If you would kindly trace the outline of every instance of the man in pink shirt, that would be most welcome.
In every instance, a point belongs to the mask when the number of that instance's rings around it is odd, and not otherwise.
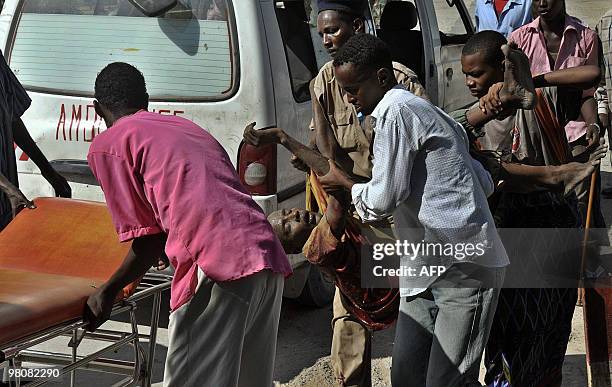
[[[599,43],[596,32],[582,24],[577,18],[567,15],[565,4],[565,0],[541,0],[536,2],[539,15],[534,21],[516,30],[510,35],[509,40],[514,42],[523,50],[530,60],[531,70],[534,76],[541,75],[556,70],[577,67],[584,65],[599,65]],[[584,154],[584,158],[588,160],[588,152],[595,148],[599,141],[599,130],[596,102],[594,98],[595,88],[583,91],[583,99],[581,109],[581,115],[577,121],[570,121],[565,127],[566,135],[571,147],[573,156]],[[584,219],[588,198],[589,180],[575,188],[580,202],[579,206]],[[599,227],[606,227],[599,206],[599,188],[596,196],[594,226]]]
[[[149,102],[144,77],[136,68],[124,63],[112,63],[102,70],[95,82],[95,110],[105,120],[108,130],[96,137],[90,147],[88,162],[103,190],[115,227],[122,242],[132,241],[132,246],[123,264],[106,284],[88,299],[85,317],[92,331],[108,318],[118,291],[144,274],[165,251],[175,271],[171,289],[169,335],[169,345],[164,378],[164,386],[271,386],[284,277],[291,274],[289,262],[265,215],[242,186],[226,152],[210,134],[194,123],[180,117],[160,115],[146,111]]]

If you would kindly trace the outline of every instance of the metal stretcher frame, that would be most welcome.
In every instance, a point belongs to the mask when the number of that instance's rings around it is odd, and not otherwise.
[[[139,384],[143,386],[150,386],[152,375],[161,302],[161,294],[164,290],[169,289],[172,277],[167,274],[149,272],[142,279],[134,294],[128,298],[116,304],[112,310],[111,317],[128,311],[131,328],[131,332],[127,332],[99,329],[91,333],[84,330],[85,323],[80,319],[67,322],[51,327],[7,344],[0,347],[0,361],[9,361],[10,367],[19,367],[24,362],[29,362],[53,366],[58,364],[63,366],[59,371],[59,376],[71,373],[70,386],[75,387],[75,370],[85,368],[89,370],[121,375],[126,375],[126,378],[115,384],[115,386],[126,386]],[[150,321],[150,331],[148,335],[139,334],[135,313],[139,302],[153,296],[152,311]],[[68,346],[72,348],[72,356],[60,353],[31,350],[31,347],[61,336],[71,336]],[[78,355],[78,346],[84,338],[91,340],[112,343],[107,346],[89,355],[82,357]],[[107,353],[128,345],[132,345],[134,352],[134,361],[117,360],[101,357]],[[9,379],[11,385],[32,387],[47,384],[55,379],[41,378],[22,384],[19,378],[14,377]],[[147,354],[142,347],[139,339],[146,339],[149,344]]]

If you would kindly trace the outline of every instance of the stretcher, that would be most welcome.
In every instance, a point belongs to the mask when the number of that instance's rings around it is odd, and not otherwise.
[[[24,362],[60,366],[59,375],[71,374],[71,387],[75,382],[75,370],[79,368],[126,375],[118,385],[150,385],[162,292],[170,287],[171,276],[159,273],[148,273],[139,281],[128,286],[118,296],[111,316],[128,312],[131,330],[127,332],[99,329],[92,333],[85,331],[82,317],[87,298],[114,273],[123,260],[129,248],[129,244],[120,244],[105,205],[101,203],[55,198],[35,199],[36,209],[24,209],[0,234],[0,363],[9,362],[9,368],[17,369]],[[135,312],[139,301],[149,297],[153,298],[149,335],[139,334]],[[69,336],[72,355],[32,350],[33,346],[61,336]],[[104,348],[85,356],[79,356],[78,347],[83,339],[105,342]],[[132,361],[124,361],[103,357],[125,346],[131,346],[134,354]],[[28,386],[38,386],[53,379],[43,378],[28,380]],[[148,341],[148,352],[143,349],[141,339]],[[20,385],[20,380],[13,379],[16,385]]]

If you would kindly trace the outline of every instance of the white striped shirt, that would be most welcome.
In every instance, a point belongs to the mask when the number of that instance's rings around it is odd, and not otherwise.
[[[491,178],[478,162],[473,161],[468,151],[468,138],[463,128],[442,111],[429,102],[415,96],[399,85],[385,94],[373,112],[372,117],[376,120],[373,147],[374,158],[371,182],[353,185],[352,194],[353,202],[358,213],[364,221],[375,221],[393,214],[397,239],[417,243],[421,241],[443,243],[485,243],[487,252],[481,256],[473,255],[462,260],[488,267],[503,267],[509,263],[505,250],[499,237],[487,201],[487,193],[492,187]],[[400,281],[403,296],[418,294],[436,279],[427,280],[404,277]],[[436,256],[419,256],[409,265],[442,265],[448,267],[457,262],[454,257]]]

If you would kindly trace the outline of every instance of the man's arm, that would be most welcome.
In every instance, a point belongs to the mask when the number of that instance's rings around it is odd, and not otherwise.
[[[402,114],[403,119],[394,119],[390,117],[387,122],[378,129],[373,143],[373,152],[376,156],[372,171],[372,179],[366,184],[355,184],[332,163],[329,174],[318,178],[324,188],[340,186],[351,190],[354,206],[361,218],[365,221],[373,221],[382,219],[390,215],[397,207],[401,203],[407,199],[410,194],[411,172],[418,149],[417,141],[410,136],[418,136],[418,131],[427,125],[420,121],[415,114]]]
[[[319,176],[326,175],[329,171],[329,166],[328,159],[316,151],[302,144],[298,141],[294,139],[286,133],[281,128],[253,129],[256,123],[254,122],[246,126],[243,136],[245,142],[256,147],[262,145],[272,143],[281,144],[289,151],[301,160]]]
[[[14,218],[21,208],[28,208],[32,209],[36,207],[33,202],[27,199],[23,193],[2,174],[0,172],[0,190],[4,192],[10,202],[12,210],[12,215]]]
[[[34,141],[27,130],[20,117],[13,122],[13,135],[15,143],[22,149],[39,168],[43,177],[51,184],[54,189],[57,196],[69,198],[71,197],[71,189],[65,178],[58,174],[51,166],[49,162]]]
[[[533,77],[536,87],[546,87],[550,86],[565,87],[569,87],[586,90],[592,88],[597,85],[601,77],[601,71],[599,66],[593,65],[585,65],[583,66],[559,70]],[[597,103],[593,96],[589,96],[581,102],[581,114],[585,122],[588,126],[587,131],[587,138],[590,146],[598,144],[600,133],[595,125],[598,121],[597,108]]]
[[[354,249],[350,248],[343,237],[346,225],[347,213],[345,208],[331,194],[328,198],[328,206],[324,217],[312,231],[308,239],[303,248],[303,253],[310,262],[324,268],[336,269],[341,268],[345,270],[354,258]]]
[[[122,264],[109,280],[103,285],[92,295],[88,298],[84,316],[84,320],[88,323],[87,330],[92,331],[96,329],[109,318],[117,295],[124,287],[138,279],[146,273],[148,269],[157,263],[159,258],[163,255],[165,246],[166,238],[166,234],[157,234],[146,236],[138,237],[133,240],[132,245],[127,255]]]
[[[344,188],[350,191],[354,183],[348,175],[332,160],[326,158],[316,151],[302,144],[287,134],[280,128],[271,128],[255,130],[254,127],[255,123],[251,123],[245,129],[243,137],[245,142],[254,146],[259,146],[264,144],[273,143],[281,144],[292,153],[299,158],[318,176],[321,183],[328,193],[339,194],[338,188]],[[338,197],[343,200],[342,196]]]
[[[338,146],[337,142],[330,127],[321,104],[314,91],[313,82],[311,82],[310,87],[312,105],[314,132],[314,137],[316,146],[320,153],[329,159],[334,160]]]
[[[314,127],[314,148],[318,150],[323,156],[340,164],[346,166],[353,165],[353,161],[345,150],[341,148],[330,125],[329,118],[324,109],[320,99],[316,95],[314,91],[314,80],[311,84],[311,89],[313,117],[312,123]],[[337,103],[344,103],[342,100]]]
[[[533,77],[535,87],[538,88],[553,86],[559,86],[572,87],[585,90],[593,87],[597,85],[601,76],[601,71],[598,65],[584,65],[583,66],[558,70],[543,74]]]
[[[580,67],[557,70],[544,74],[539,75],[533,78],[533,83],[536,88],[549,87],[568,87],[580,89],[586,89],[590,88],[598,82],[601,73],[598,66],[586,65]],[[469,124],[475,127],[480,127],[504,114],[508,110],[515,108],[515,106],[511,106],[514,101],[508,98],[503,98],[504,82],[500,82],[491,86],[487,95],[481,98],[479,102],[479,107],[474,107],[465,112],[465,117]]]
[[[577,67],[580,69],[587,66],[596,66],[598,77],[591,87],[584,91],[583,95],[583,99],[581,107],[581,114],[583,119],[587,126],[586,133],[586,137],[589,147],[586,152],[591,152],[595,146],[599,143],[601,129],[598,124],[597,104],[594,98],[595,91],[599,83],[601,75],[601,70],[599,58],[602,53],[602,46],[598,35],[593,30],[587,30],[593,34],[593,38],[587,48],[587,52],[586,59],[583,66]]]
[[[581,110],[581,114],[587,126],[586,134],[586,138],[590,147],[591,147],[599,143],[600,133],[600,128],[598,123],[599,119],[597,112],[597,103],[594,97],[590,97],[582,100]]]
[[[598,66],[590,65],[585,65],[580,67],[557,70],[544,74],[533,77],[533,85],[536,88],[551,87],[565,87],[586,90],[596,85],[600,78],[601,73]],[[507,109],[521,107],[516,105],[517,97],[513,92],[508,93],[507,87],[503,85],[509,82],[505,81],[492,85],[486,96],[482,97],[479,102],[480,108],[484,114],[480,115],[473,113],[474,124],[483,125]],[[516,84],[514,80],[519,78],[518,74],[510,77],[510,81]],[[525,70],[521,68],[516,71],[524,72]]]

